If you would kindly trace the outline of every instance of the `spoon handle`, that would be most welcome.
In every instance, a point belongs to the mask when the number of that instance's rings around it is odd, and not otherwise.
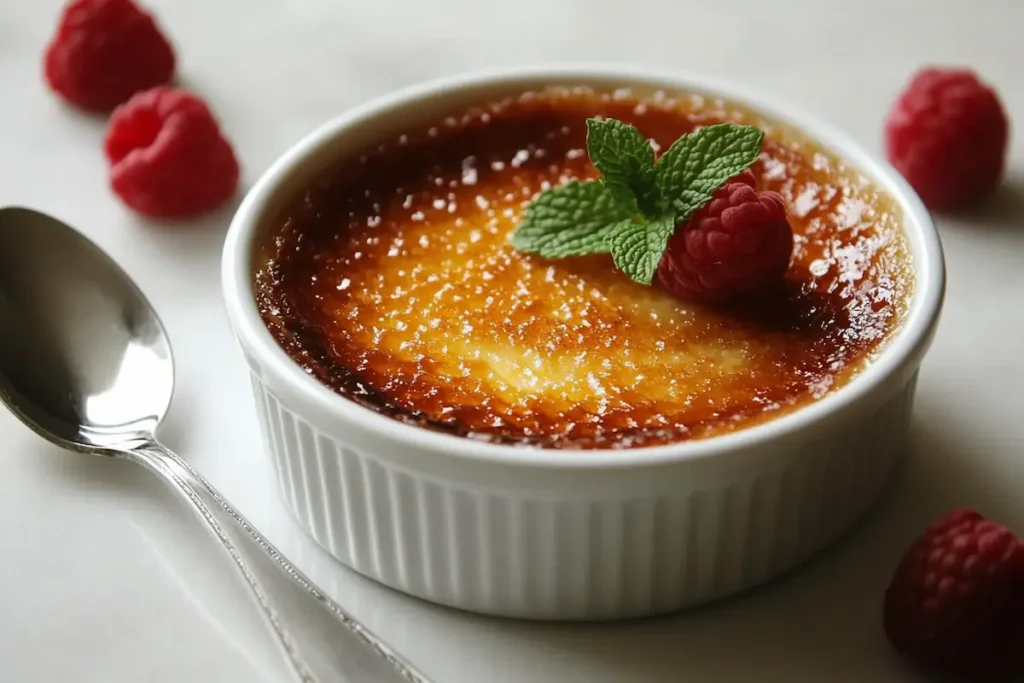
[[[214,487],[188,463],[170,450],[153,441],[124,452],[122,456],[143,465],[161,476],[179,492],[206,523],[213,535],[227,552],[245,580],[262,612],[302,683],[326,683],[330,681],[383,681],[387,679],[409,683],[431,683],[428,679],[317,587],[291,563],[216,491]],[[314,638],[303,638],[304,642],[316,639],[319,646],[301,650],[284,623],[301,624]],[[319,659],[316,676],[310,669],[310,655]],[[273,582],[275,590],[269,593],[264,588],[264,584]],[[357,647],[346,646],[342,640],[358,643]],[[323,609],[310,608],[312,603]],[[337,629],[338,622],[345,628]]]

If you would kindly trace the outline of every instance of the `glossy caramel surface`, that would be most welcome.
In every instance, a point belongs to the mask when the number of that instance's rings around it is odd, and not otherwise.
[[[788,412],[839,387],[865,365],[902,321],[913,283],[898,215],[887,196],[806,141],[747,112],[699,98],[557,89],[482,105],[389,140],[335,170],[295,202],[286,219],[271,229],[255,276],[258,303],[266,324],[287,353],[312,375],[341,394],[401,420],[473,438],[552,448],[629,448],[706,437],[738,429]],[[714,308],[678,301],[657,288],[632,283],[604,256],[551,261],[514,251],[506,242],[529,198],[551,185],[596,175],[585,153],[585,119],[598,114],[634,123],[661,150],[694,126],[727,120],[760,125],[767,133],[762,156],[754,168],[761,189],[777,190],[786,198],[797,239],[793,263],[781,287],[743,304]]]

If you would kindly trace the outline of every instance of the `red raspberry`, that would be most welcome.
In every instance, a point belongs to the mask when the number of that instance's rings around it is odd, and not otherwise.
[[[929,68],[917,73],[897,100],[889,114],[885,127],[885,143],[889,160],[914,188],[928,207],[938,210],[959,208],[993,191],[999,184],[1004,168],[1008,139],[1008,120],[995,91],[970,71]]]
[[[151,16],[143,11],[131,0],[73,0],[65,7],[56,33],[45,53],[44,74],[51,88],[72,104],[86,110],[106,112],[129,99],[136,92],[169,82],[175,71],[175,57],[173,49]]]
[[[973,510],[957,510],[934,522],[914,544],[902,560],[885,595],[884,626],[889,639],[897,650],[925,671],[944,676],[959,677],[972,682],[1007,677],[1024,670],[1024,658],[1019,655],[1020,644],[1024,641],[1024,544],[1008,529],[989,521]]]
[[[678,297],[713,301],[753,292],[781,279],[789,265],[793,248],[793,233],[787,218],[784,200],[777,193],[768,191],[757,193],[755,176],[748,171],[732,179],[716,192],[712,200],[700,209],[684,224],[677,227],[658,266],[658,279],[665,288]]]
[[[204,101],[189,93],[163,86],[136,95],[114,111],[109,122],[105,142],[106,155],[111,166],[110,179],[113,190],[129,207],[144,215],[155,217],[186,217],[210,211],[232,197],[237,187],[239,167],[231,146],[221,134],[217,123]]]

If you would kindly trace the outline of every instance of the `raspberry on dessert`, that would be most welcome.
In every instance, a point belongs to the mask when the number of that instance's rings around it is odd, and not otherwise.
[[[152,18],[131,0],[71,0],[63,12],[55,35],[45,51],[44,74],[50,88],[72,104],[84,110],[106,112],[127,100],[135,93],[170,81],[175,71],[175,55],[172,47]]]
[[[885,124],[885,147],[890,162],[907,180],[929,208],[940,210],[959,208],[993,191],[1001,180],[1007,151],[1008,121],[1001,102],[993,89],[969,70],[926,68],[915,75],[896,101]]]
[[[974,682],[994,678],[1001,679],[1024,671],[1024,659],[1019,654],[1019,644],[1024,641],[1024,544],[1009,530],[986,519],[974,510],[960,508],[933,523],[913,545],[901,561],[885,594],[884,625],[888,638],[897,650],[924,671]]]
[[[747,170],[730,181],[716,192],[713,198],[684,224],[677,227],[659,263],[657,274],[659,282],[676,297],[705,300],[722,300],[755,291],[780,279],[788,268],[793,248],[793,233],[787,218],[784,200],[775,192],[756,192],[754,174]]]
[[[129,207],[146,216],[171,218],[193,216],[216,208],[232,196],[237,188],[239,167],[231,145],[222,135],[217,122],[204,102],[190,93],[164,86],[137,94],[113,112],[106,133],[105,150],[110,166],[110,179],[113,190]]]
[[[757,188],[757,182],[756,177],[753,171],[748,169],[731,178],[726,184],[741,183],[749,186],[755,189]]]

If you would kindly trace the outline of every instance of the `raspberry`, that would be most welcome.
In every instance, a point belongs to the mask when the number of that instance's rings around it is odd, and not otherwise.
[[[239,167],[231,146],[221,134],[217,123],[204,101],[191,94],[165,85],[136,95],[113,112],[106,132],[105,153],[111,166],[110,178],[113,191],[130,207],[143,215],[168,218],[192,216],[212,210],[231,197],[237,188]]]
[[[72,0],[64,9],[56,34],[45,52],[44,74],[51,89],[79,108],[90,111],[107,112],[128,99],[136,92],[169,82],[175,71],[175,57],[173,49],[151,16],[143,11],[131,0]]]
[[[930,209],[943,210],[960,208],[992,192],[1000,183],[1007,153],[1008,127],[1007,118],[996,92],[970,71],[929,68],[917,73],[897,100],[889,114],[885,127],[885,144],[889,161],[907,180]]]
[[[715,301],[753,292],[781,279],[788,267],[793,249],[793,233],[787,218],[784,200],[775,192],[756,192],[754,175],[748,171],[732,179],[716,192],[711,201],[701,208],[684,224],[677,227],[658,266],[658,278],[662,285],[677,297]]]
[[[1009,677],[1024,670],[1024,660],[1017,649],[1024,640],[1024,544],[1008,529],[989,521],[973,510],[957,510],[934,522],[912,546],[902,560],[885,595],[884,626],[889,639],[898,651],[926,672],[973,681]]]

